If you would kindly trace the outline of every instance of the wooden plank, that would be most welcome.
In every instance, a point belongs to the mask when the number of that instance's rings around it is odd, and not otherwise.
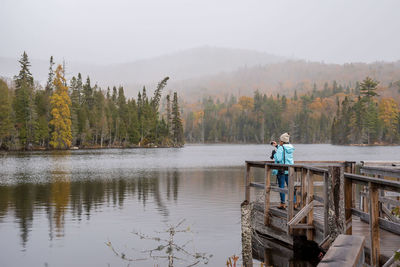
[[[298,224],[301,220],[307,216],[310,211],[312,211],[314,204],[318,203],[315,201],[313,201],[309,203],[294,216],[287,224],[288,226],[292,226]]]
[[[288,194],[288,189],[282,188],[280,188],[276,186],[271,186],[271,189],[272,191],[281,193]]]
[[[251,182],[249,186],[252,187],[253,187],[261,189],[265,189],[265,184],[258,183],[252,182]]]
[[[384,205],[382,205],[381,208],[382,208],[382,212],[392,221],[396,223],[400,223],[400,219],[399,219],[393,215],[389,209]]]
[[[400,166],[400,161],[360,161],[363,167],[366,166]]]
[[[247,201],[247,203],[250,203],[250,181],[251,183],[250,176],[250,164],[246,162],[245,177],[245,201]]]
[[[394,253],[382,267],[388,267],[392,266],[392,265],[395,261],[395,255],[396,253]],[[397,253],[400,253],[400,249],[396,251],[398,252]]]
[[[351,236],[352,232],[351,222],[352,218],[352,206],[353,202],[352,199],[353,195],[352,184],[351,180],[345,179],[344,190],[344,194],[345,194],[344,198],[345,206],[345,212],[346,230],[346,234]],[[350,222],[350,226],[346,225]]]
[[[270,202],[270,198],[271,184],[270,186],[271,169],[267,166],[265,166],[265,189],[264,214],[264,225],[269,225],[269,216]]]
[[[371,183],[379,185],[379,189],[381,189],[391,191],[400,192],[400,182],[396,181],[386,180],[374,178],[362,175],[352,174],[346,173],[344,178],[351,179],[353,183],[357,183],[365,185],[367,185]]]
[[[348,266],[350,267],[353,266],[353,267],[363,265],[363,259],[364,254],[363,252],[364,248],[365,238],[361,236],[339,235],[335,240],[323,258],[318,265],[318,267]]]
[[[369,186],[369,201],[370,225],[371,255],[371,266],[379,266],[380,250],[379,224],[379,193],[378,186],[370,181]]]
[[[400,235],[400,224],[393,222],[380,218],[379,219],[379,224],[380,228],[395,234]],[[370,219],[369,214],[357,209],[353,208],[352,209],[352,214],[356,216],[361,218],[361,220],[366,222],[367,223],[371,222],[370,221]]]
[[[361,167],[360,169],[360,173],[365,174],[375,175],[379,175],[389,177],[400,178],[400,167]]]
[[[386,197],[379,196],[379,201],[386,204],[390,204],[394,206],[400,206],[400,201]],[[360,192],[360,195],[365,197],[369,195],[368,194],[364,192]]]
[[[290,227],[293,229],[304,229],[309,230],[313,230],[316,228],[312,225],[304,224],[297,224]]]

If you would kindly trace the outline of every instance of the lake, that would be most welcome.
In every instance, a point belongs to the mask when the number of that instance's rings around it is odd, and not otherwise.
[[[175,229],[174,242],[185,251],[175,251],[174,266],[186,266],[199,260],[187,254],[204,253],[209,261],[207,266],[224,266],[229,256],[241,254],[240,205],[244,197],[244,160],[267,160],[273,147],[266,145],[187,145],[182,148],[83,150],[52,152],[0,153],[0,266],[127,266],[169,266],[164,246],[170,237],[165,231],[172,225],[182,224]],[[355,147],[324,145],[295,145],[295,160],[400,160],[400,146]],[[120,258],[122,254],[127,259],[138,259],[132,262]],[[106,244],[111,244],[114,250]],[[205,263],[200,259],[200,265]]]

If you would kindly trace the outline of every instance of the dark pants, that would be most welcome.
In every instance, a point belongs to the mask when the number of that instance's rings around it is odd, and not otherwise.
[[[280,188],[285,188],[285,182],[288,187],[288,174],[278,174],[277,176],[278,184]],[[285,202],[285,195],[284,193],[280,193],[280,199],[282,204],[286,203]],[[294,196],[294,203],[296,203],[296,191],[295,189]]]

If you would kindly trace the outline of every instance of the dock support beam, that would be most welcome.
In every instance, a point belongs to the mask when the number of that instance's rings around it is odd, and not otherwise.
[[[250,203],[245,200],[241,205],[241,224],[242,230],[241,228],[242,234],[242,253],[243,265],[246,267],[252,267],[253,265],[252,250],[252,232],[251,219],[253,207],[253,204]]]
[[[250,185],[251,181],[250,176],[250,164],[246,162],[245,179],[245,199],[249,204],[250,202]]]
[[[340,234],[344,234],[346,231],[346,226],[344,196],[344,167],[329,166],[328,182],[328,213],[324,213],[328,216],[324,219],[328,222],[328,230],[329,234],[333,240]]]

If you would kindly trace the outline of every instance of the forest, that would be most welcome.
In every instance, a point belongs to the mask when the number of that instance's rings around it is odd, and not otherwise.
[[[400,114],[399,110],[400,94],[400,82],[390,83],[387,87],[379,86],[379,82],[367,77],[363,81],[357,82],[352,86],[339,84],[335,81],[329,83],[325,82],[322,88],[318,88],[315,82],[311,91],[298,95],[296,89],[290,97],[278,94],[269,96],[256,91],[253,97],[243,96],[237,98],[232,95],[223,99],[207,97],[196,103],[186,106],[185,121],[185,138],[187,142],[200,142],[257,143],[268,143],[272,140],[277,140],[283,132],[290,132],[292,142],[299,143],[328,143],[344,145],[349,144],[364,144],[368,145],[389,144],[398,144],[400,140]]]
[[[122,86],[103,89],[96,85],[92,85],[89,77],[84,81],[80,73],[67,81],[65,77],[64,68],[60,64],[55,70],[52,56],[49,65],[48,79],[44,88],[36,83],[30,71],[30,62],[25,52],[19,61],[20,71],[10,84],[0,79],[0,148],[6,150],[89,148],[124,147],[181,147],[185,142],[194,143],[267,143],[278,138],[282,132],[289,132],[293,143],[318,143],[374,145],[400,144],[400,81],[392,82],[386,86],[367,76],[362,81],[340,85],[337,81],[325,82],[320,88],[315,82],[311,90],[298,92],[294,88],[292,95],[272,94],[268,95],[257,90],[252,97],[244,96],[236,97],[232,94],[223,98],[209,96],[191,104],[179,98],[176,92],[162,97],[162,92],[170,77],[166,77],[156,85],[153,96],[149,97],[144,86],[135,99],[126,97]]]
[[[0,79],[0,148],[6,150],[57,149],[67,149],[76,147],[85,148],[120,147],[162,147],[180,146],[184,144],[183,128],[177,92],[162,99],[162,92],[170,77],[165,77],[157,86],[152,97],[147,96],[145,86],[138,94],[137,99],[127,99],[122,86],[110,88],[103,90],[96,85],[92,85],[89,76],[84,82],[80,73],[73,77],[68,82],[65,78],[64,67],[60,65],[54,70],[55,64],[51,56],[47,83],[44,88],[36,84],[30,70],[30,64],[27,54],[24,52],[20,60],[20,72],[14,79],[11,85]],[[161,114],[159,110],[161,100],[167,103],[165,111]]]

